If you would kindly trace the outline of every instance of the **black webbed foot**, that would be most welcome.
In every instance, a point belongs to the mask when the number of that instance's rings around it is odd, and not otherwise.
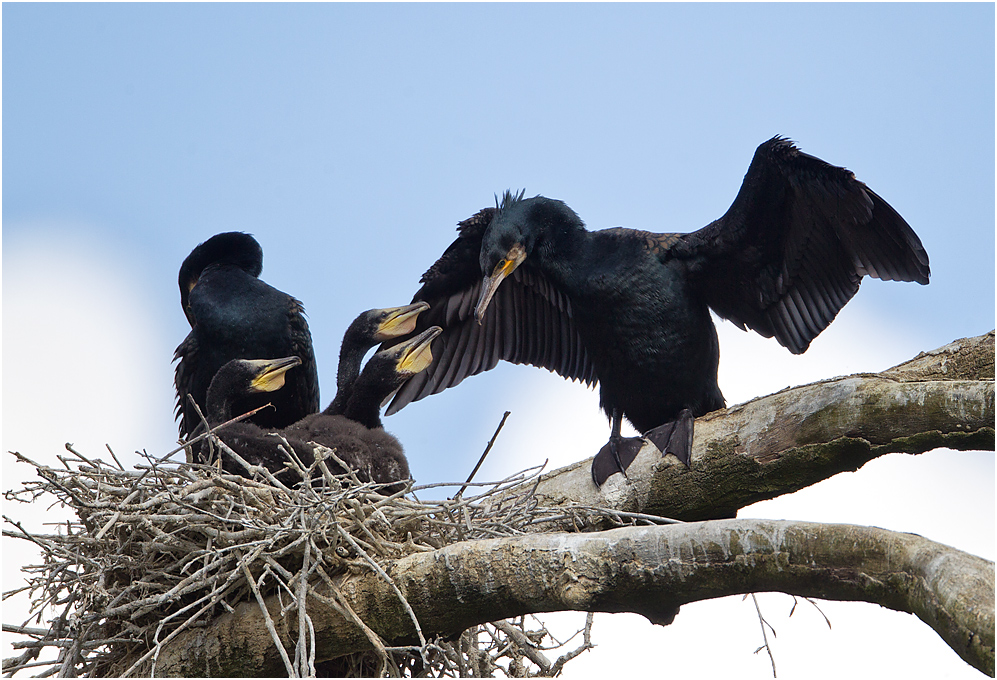
[[[634,460],[644,444],[643,438],[626,438],[619,436],[611,436],[608,443],[602,447],[593,460],[591,471],[593,480],[597,487],[601,486],[612,474],[619,473],[626,474],[626,470]]]
[[[656,427],[646,432],[644,436],[660,450],[663,456],[669,453],[673,454],[689,468],[691,464],[691,453],[694,424],[694,417],[689,409],[683,409],[675,420]]]

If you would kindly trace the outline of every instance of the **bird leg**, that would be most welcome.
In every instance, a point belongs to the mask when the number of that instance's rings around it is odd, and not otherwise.
[[[689,468],[691,464],[691,453],[694,424],[694,418],[690,409],[683,409],[675,420],[656,427],[647,432],[643,435],[661,451],[663,456],[669,453],[673,454]]]
[[[626,477],[626,470],[636,457],[643,445],[643,440],[639,438],[625,438],[621,436],[622,416],[617,409],[613,409],[612,418],[612,431],[608,443],[600,449],[593,460],[591,471],[593,481],[598,488],[612,475],[618,472],[623,473]]]

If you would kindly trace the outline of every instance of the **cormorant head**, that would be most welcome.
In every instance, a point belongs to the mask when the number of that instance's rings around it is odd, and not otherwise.
[[[527,199],[523,198],[523,190],[517,194],[506,191],[496,208],[491,222],[483,234],[479,262],[483,276],[482,290],[474,313],[480,323],[491,300],[502,281],[535,252],[551,252],[554,245],[574,230],[584,230],[584,224],[573,210],[560,200],[550,199],[540,195]]]
[[[438,326],[433,326],[414,337],[375,354],[368,363],[374,362],[388,364],[393,372],[397,377],[397,384],[420,372],[429,366],[432,361],[431,343],[443,330]]]
[[[428,367],[432,361],[431,343],[443,330],[438,326],[433,326],[410,339],[378,352],[372,356],[365,366],[354,388],[350,408],[346,410],[348,417],[360,401],[377,409],[377,404],[383,405],[407,379]]]
[[[262,249],[252,235],[240,232],[227,232],[213,236],[193,249],[181,265],[178,278],[182,306],[191,326],[196,325],[189,309],[189,296],[192,289],[196,286],[203,271],[211,265],[227,264],[236,266],[257,278],[262,271],[263,254]]]
[[[430,347],[432,342],[442,331],[440,327],[434,326],[414,337],[378,352],[371,357],[352,386],[352,392],[343,411],[345,417],[371,429],[381,427],[380,409],[408,378],[425,369],[433,361]]]
[[[276,359],[236,359],[229,362],[219,371],[228,370],[235,376],[234,383],[242,385],[245,394],[272,392],[282,388],[285,382],[285,373],[292,368],[302,364],[301,358],[295,356]]]
[[[414,331],[419,314],[431,307],[428,303],[420,301],[409,305],[398,307],[368,310],[357,317],[352,323],[346,334],[351,337],[362,338],[370,344],[382,342],[409,334]]]
[[[213,422],[228,419],[231,415],[230,410],[236,401],[251,394],[273,392],[283,387],[285,382],[285,373],[290,369],[301,364],[301,359],[296,356],[274,359],[235,359],[226,363],[217,371],[212,379],[206,395],[206,416]]]
[[[525,189],[516,194],[506,190],[500,203],[496,196],[496,211],[491,222],[483,235],[479,261],[483,278],[481,293],[475,309],[475,315],[480,324],[487,307],[502,281],[510,275],[530,254],[536,241],[537,232],[531,218],[531,209],[539,197],[523,200]]]

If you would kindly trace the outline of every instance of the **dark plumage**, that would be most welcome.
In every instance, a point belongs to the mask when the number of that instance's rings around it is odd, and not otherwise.
[[[285,386],[287,371],[302,364],[299,357],[294,356],[275,359],[234,359],[228,362],[216,373],[207,392],[205,416],[209,426],[215,427],[240,415],[235,405],[247,395],[273,393]],[[243,420],[230,426],[247,425],[253,432],[264,430]]]
[[[380,427],[379,404],[405,380],[424,368],[432,359],[429,345],[441,329],[432,328],[407,341],[374,355],[351,387],[352,394],[342,415],[312,414],[291,426],[279,430],[267,429],[245,422],[230,424],[218,432],[219,438],[250,464],[266,467],[286,484],[294,484],[296,476],[286,467],[287,456],[279,449],[284,438],[303,464],[309,467],[314,461],[314,443],[332,449],[364,481],[388,484],[387,491],[394,493],[404,488],[403,481],[409,478],[408,464],[399,441]],[[245,393],[277,390],[281,384],[273,378],[297,363],[297,357],[272,361],[256,360],[233,360],[220,369],[211,383],[207,399],[209,407],[208,422],[214,427],[237,415],[232,407]],[[245,476],[248,472],[224,451],[221,457],[222,467],[227,471]],[[334,475],[343,472],[342,468],[329,459],[327,464]],[[201,447],[201,458],[208,461],[210,444]]]
[[[415,328],[418,315],[430,307],[426,302],[420,302],[400,307],[367,310],[356,317],[345,333],[341,347],[337,376],[337,395],[323,413],[329,415],[336,415],[344,412],[352,394],[353,386],[359,375],[363,358],[366,352],[377,344],[396,338],[411,334]]]
[[[190,437],[201,423],[188,398],[190,394],[203,412],[208,387],[216,372],[230,360],[240,358],[274,358],[294,355],[300,357],[302,366],[287,377],[287,387],[274,394],[252,394],[233,405],[240,414],[270,402],[273,406],[254,415],[250,421],[262,427],[284,427],[319,409],[319,392],[317,370],[310,334],[300,301],[258,280],[262,269],[262,250],[252,235],[236,232],[217,234],[193,249],[181,266],[178,279],[183,309],[193,329],[175,351],[176,369],[177,411],[181,437]]]
[[[896,211],[849,172],[799,151],[791,142],[777,136],[759,146],[733,204],[721,218],[692,234],[663,234],[617,228],[588,232],[579,217],[563,202],[539,196],[528,199],[506,192],[500,206],[484,209],[458,226],[460,235],[423,277],[414,299],[432,304],[416,326],[439,325],[445,330],[433,344],[434,364],[402,387],[386,413],[457,384],[466,377],[494,367],[499,360],[536,365],[601,388],[600,403],[613,422],[611,438],[592,463],[595,484],[627,468],[643,442],[619,436],[624,416],[662,451],[673,453],[689,465],[694,417],[725,406],[717,381],[719,346],[709,309],[739,326],[776,339],[793,353],[802,353],[858,289],[862,276],[929,283],[928,257],[917,236]]]

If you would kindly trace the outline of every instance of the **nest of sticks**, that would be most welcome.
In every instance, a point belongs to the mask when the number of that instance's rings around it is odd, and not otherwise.
[[[420,644],[392,648],[351,611],[346,600],[336,595],[334,578],[348,569],[370,569],[391,583],[383,563],[419,551],[430,551],[458,541],[516,535],[550,522],[564,523],[565,510],[541,507],[534,496],[539,466],[497,483],[473,485],[477,492],[463,497],[466,483],[453,498],[440,501],[419,500],[419,494],[448,485],[408,486],[404,491],[385,496],[383,486],[362,482],[352,473],[331,475],[324,459],[338,460],[328,448],[308,470],[290,454],[288,464],[300,471],[303,482],[287,487],[266,470],[243,462],[252,478],[229,474],[209,466],[146,457],[146,463],[127,470],[110,451],[114,464],[86,457],[66,445],[70,455],[58,456],[65,469],[54,469],[13,454],[36,470],[37,478],[6,494],[6,500],[48,506],[62,504],[76,517],[59,525],[54,533],[34,533],[5,516],[4,535],[29,541],[41,549],[42,563],[23,568],[28,584],[3,596],[29,591],[31,615],[23,624],[4,624],[4,631],[25,636],[13,646],[25,652],[2,662],[6,676],[31,668],[42,676],[154,676],[160,650],[185,629],[209,625],[213,618],[248,600],[259,604],[288,676],[469,676],[552,677],[591,644],[591,613],[575,647],[552,663],[543,652],[566,646],[532,616],[473,627],[454,640],[427,639],[399,590],[395,589],[410,614]],[[373,649],[329,660],[317,659],[306,602],[314,596],[363,628]],[[282,616],[296,618],[298,639],[284,644],[263,601],[276,592],[282,598]],[[578,507],[577,526],[591,526],[596,517],[617,515],[615,524],[633,523],[621,513]]]

